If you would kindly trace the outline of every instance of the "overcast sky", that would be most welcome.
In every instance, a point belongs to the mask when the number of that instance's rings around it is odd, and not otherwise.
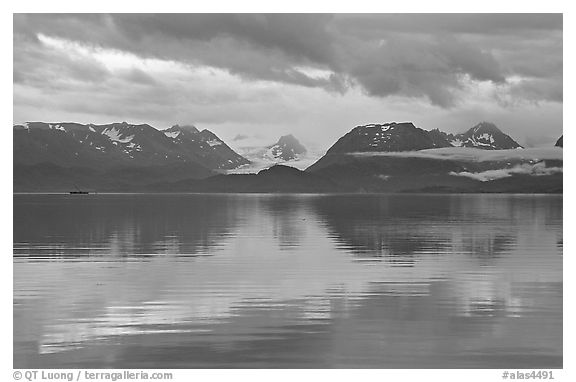
[[[273,142],[281,135],[291,133],[304,142],[326,150],[339,137],[358,124],[408,120],[425,129],[439,128],[448,132],[461,132],[481,121],[491,121],[525,145],[551,144],[562,132],[562,15],[504,14],[494,15],[430,14],[426,15],[356,14],[322,15],[198,14],[190,15],[144,14],[90,15],[14,15],[14,123],[29,121],[100,123],[119,122],[148,123],[161,130],[175,124],[191,124],[214,131],[233,146]]]

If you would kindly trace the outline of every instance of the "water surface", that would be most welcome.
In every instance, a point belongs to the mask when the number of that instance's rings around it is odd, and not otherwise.
[[[14,368],[352,368],[562,368],[562,196],[519,195],[14,195]]]

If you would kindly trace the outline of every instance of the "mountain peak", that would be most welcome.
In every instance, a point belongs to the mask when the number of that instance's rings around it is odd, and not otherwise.
[[[197,133],[200,131],[193,125],[182,125],[176,124],[171,127],[171,128],[165,130],[174,132],[177,131],[188,131],[193,133]]]
[[[169,138],[175,139],[183,133],[186,136],[191,136],[195,135],[199,133],[199,131],[195,126],[191,125],[180,125],[176,124],[171,127],[161,131]]]
[[[559,147],[563,148],[563,134],[557,141],[555,145],[555,147]]]
[[[410,151],[442,147],[449,147],[450,143],[444,138],[440,137],[433,137],[426,131],[417,127],[411,122],[390,122],[386,123],[374,123],[358,126],[342,137],[329,149],[329,153],[373,152],[387,152]]]
[[[521,148],[523,147],[519,144],[508,135],[502,132],[495,124],[488,122],[481,122],[462,134],[458,134],[452,142],[453,145],[458,146],[471,147],[491,150],[512,149]]]
[[[268,156],[269,156],[276,160],[287,161],[297,159],[299,155],[304,154],[308,151],[306,149],[292,134],[288,134],[280,137],[278,141],[273,145],[268,147]]]
[[[501,130],[493,123],[484,121],[477,124],[477,125],[472,128],[476,134],[476,132],[487,132],[489,132],[487,133],[494,132],[501,132]]]
[[[281,136],[276,144],[280,144],[280,145],[284,144],[297,145],[301,145],[299,141],[291,134],[287,134],[289,135],[285,135]]]

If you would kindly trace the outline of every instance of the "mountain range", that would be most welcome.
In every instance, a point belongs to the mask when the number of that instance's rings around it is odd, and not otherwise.
[[[158,130],[146,124],[135,125],[124,122],[101,125],[69,123],[54,123],[30,122],[23,125],[14,125],[14,163],[19,164],[51,163],[67,167],[72,163],[77,166],[96,167],[141,166],[155,166],[194,163],[208,169],[230,169],[249,162],[236,153],[210,130],[200,131],[193,126],[174,126],[166,130]]]
[[[383,124],[370,124],[356,127],[337,141],[328,151],[327,155],[338,153],[363,152],[391,152],[414,151],[428,149],[448,147],[466,147],[490,150],[512,149],[523,148],[518,143],[498,129],[494,124],[483,122],[475,126],[464,133],[456,135],[445,133],[437,129],[428,131],[415,127],[411,122],[400,123],[392,122]]]
[[[14,191],[67,191],[77,186],[87,190],[108,191],[269,192],[562,192],[562,152],[558,147],[547,153],[526,149],[491,123],[483,122],[460,134],[451,134],[436,130],[426,131],[409,122],[398,123],[394,122],[357,126],[343,136],[316,162],[304,171],[278,166],[254,174],[216,175],[225,171],[248,165],[250,161],[233,150],[210,130],[198,130],[194,125],[174,126],[165,130],[158,130],[147,124],[135,125],[124,122],[105,125],[62,123],[30,122],[13,127],[14,151]],[[262,149],[277,162],[290,162],[307,152],[293,135],[285,135],[277,143]],[[562,136],[556,145],[562,148]]]
[[[358,192],[516,192],[521,193],[544,192],[562,192],[562,152],[556,149],[525,149],[513,139],[491,123],[483,122],[460,134],[449,134],[436,130],[427,131],[416,127],[411,123],[392,123],[357,126],[335,143],[324,156],[305,171],[336,181],[339,186]]]
[[[180,179],[203,178],[214,175],[220,170],[232,169],[250,162],[234,151],[223,141],[208,129],[200,131],[193,126],[174,126],[166,130],[158,130],[147,124],[112,123],[103,125],[68,123],[29,122],[22,125],[14,125],[13,133],[14,189],[28,191],[55,191],[72,188],[76,185],[91,190],[137,189],[143,185],[159,181],[175,181]]]

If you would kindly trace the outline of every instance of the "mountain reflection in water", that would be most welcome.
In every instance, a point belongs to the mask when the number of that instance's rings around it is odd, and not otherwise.
[[[62,195],[14,195],[14,368],[80,367],[93,368],[317,367],[438,368],[562,368],[562,196],[502,195],[89,195],[80,199]]]

